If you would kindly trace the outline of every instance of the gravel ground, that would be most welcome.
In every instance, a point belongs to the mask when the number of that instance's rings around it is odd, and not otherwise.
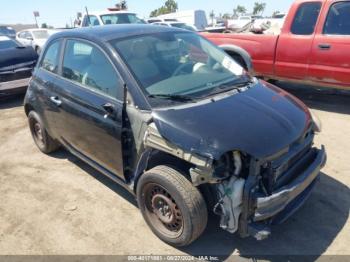
[[[320,118],[323,124],[323,132],[316,138],[316,144],[325,144],[328,154],[328,162],[322,173],[320,182],[308,201],[295,215],[284,224],[273,228],[273,235],[267,240],[259,242],[251,238],[241,239],[218,228],[218,220],[212,217],[203,236],[189,247],[177,249],[163,243],[151,233],[138,210],[133,196],[64,150],[49,156],[40,153],[32,141],[22,106],[23,96],[8,98],[0,102],[0,254],[15,255],[99,255],[172,254],[199,255],[208,254],[219,255],[225,259],[230,259],[232,255],[239,255],[243,258],[254,258],[272,260],[269,255],[313,255],[317,257],[322,254],[335,255],[350,255],[350,226],[349,222],[350,192],[350,158],[350,92],[327,91],[281,83],[279,84],[303,100]]]

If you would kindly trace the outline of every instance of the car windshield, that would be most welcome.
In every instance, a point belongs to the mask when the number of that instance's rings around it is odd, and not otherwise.
[[[246,81],[248,77],[243,68],[234,61],[222,50],[200,36],[191,32],[164,32],[131,37],[112,41],[112,44],[117,50],[129,68],[147,96],[151,98],[150,100],[166,98],[191,98],[193,99],[206,97],[218,91],[218,88],[232,88],[236,84]]]
[[[35,31],[31,32],[33,33],[35,39],[45,39],[49,38],[50,35],[49,34],[47,30],[43,30],[39,31]]]
[[[171,26],[179,28],[184,29],[191,31],[195,31],[194,28],[184,23],[172,23]]]
[[[0,50],[3,49],[15,48],[18,47],[18,44],[14,41],[6,37],[2,36],[0,36]]]
[[[10,35],[14,35],[16,33],[15,30],[9,27],[0,27],[0,34]]]
[[[147,23],[143,20],[137,17],[136,14],[125,13],[121,13],[119,14],[111,14],[101,15],[101,18],[103,22],[105,25],[112,24],[143,24]]]

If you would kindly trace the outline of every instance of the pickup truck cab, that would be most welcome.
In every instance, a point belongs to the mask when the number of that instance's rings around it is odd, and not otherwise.
[[[254,73],[259,76],[269,79],[283,80],[300,82],[315,85],[349,89],[350,85],[350,21],[349,17],[350,11],[350,1],[330,0],[297,0],[291,7],[286,19],[280,35],[232,34],[205,34],[205,36],[216,44],[222,47],[247,68],[250,64],[251,60]]]
[[[126,11],[104,11],[100,12],[92,12],[84,15],[82,20],[81,27],[98,26],[104,25],[119,24],[145,24],[146,22],[138,17],[135,13],[130,12]]]

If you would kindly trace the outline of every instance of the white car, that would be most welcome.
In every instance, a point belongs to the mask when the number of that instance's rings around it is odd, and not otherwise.
[[[106,25],[117,24],[145,24],[146,22],[138,17],[135,13],[130,12],[126,11],[104,11],[102,12],[89,12],[89,14],[85,14],[82,20],[81,27],[96,26]]]
[[[32,46],[38,54],[40,53],[47,40],[51,35],[52,34],[50,30],[44,29],[27,29],[29,30],[25,30],[18,32],[16,36],[16,40],[25,46]]]
[[[174,22],[155,22],[151,24],[155,25],[159,25],[163,26],[174,27],[183,29],[191,31],[197,31],[197,29],[192,26],[185,23],[180,22],[176,22],[176,21]]]

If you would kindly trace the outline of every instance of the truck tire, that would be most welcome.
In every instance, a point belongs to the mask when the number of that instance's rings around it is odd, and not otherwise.
[[[137,198],[140,210],[146,222],[151,229],[160,239],[169,244],[175,246],[184,246],[188,245],[199,237],[206,228],[208,217],[207,207],[203,197],[197,188],[192,185],[190,181],[186,179],[184,175],[172,168],[167,166],[157,166],[142,175],[137,185]]]
[[[30,111],[28,115],[28,117],[29,127],[34,141],[37,146],[42,153],[48,154],[53,152],[57,150],[60,146],[55,140],[51,138],[49,134],[48,134],[40,117],[35,111]]]

